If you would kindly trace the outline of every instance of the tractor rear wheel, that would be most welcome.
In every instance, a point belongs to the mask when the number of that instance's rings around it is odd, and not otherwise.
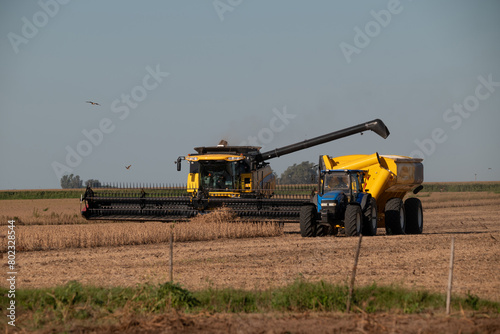
[[[404,205],[406,213],[406,228],[405,232],[408,234],[422,234],[423,228],[423,212],[422,205],[420,199],[416,198],[410,198],[405,201]]]
[[[365,210],[364,214],[363,231],[363,235],[368,236],[372,236],[376,235],[377,231],[378,213],[378,209],[376,201],[372,196],[369,201],[367,208]]]
[[[349,204],[346,209],[344,222],[345,236],[357,236],[361,233],[362,225],[362,221],[363,217],[361,207],[355,204]]]
[[[405,234],[406,224],[405,206],[400,198],[393,198],[388,200],[385,207],[385,221],[386,233],[389,235],[398,235]]]
[[[316,237],[317,224],[316,219],[316,208],[312,205],[305,205],[301,207],[300,214],[300,232],[302,237]]]

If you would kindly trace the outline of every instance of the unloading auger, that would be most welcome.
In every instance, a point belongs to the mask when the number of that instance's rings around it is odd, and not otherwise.
[[[114,186],[103,189],[88,187],[81,200],[83,217],[90,220],[128,220],[151,221],[177,221],[189,219],[197,215],[223,206],[231,209],[241,218],[251,220],[263,220],[298,221],[301,206],[311,201],[312,195],[317,189],[317,185],[295,186],[276,185],[276,178],[267,161],[278,157],[369,130],[373,131],[385,139],[391,134],[380,118],[371,121],[262,153],[259,146],[228,146],[226,141],[222,141],[216,146],[195,148],[196,153],[180,157],[176,160],[177,170],[181,171],[182,160],[188,161],[190,167],[186,187],[145,187],[141,185],[123,188]]]

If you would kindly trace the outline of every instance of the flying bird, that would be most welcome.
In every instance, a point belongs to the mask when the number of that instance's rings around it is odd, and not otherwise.
[[[90,101],[86,101],[86,103],[91,103],[89,104],[100,106],[100,104],[96,102]]]
[[[127,170],[130,169],[131,165],[127,165],[129,166],[125,166],[125,167]]]

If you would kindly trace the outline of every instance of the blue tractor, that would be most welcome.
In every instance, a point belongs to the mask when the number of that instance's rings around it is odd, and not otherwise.
[[[362,170],[321,170],[320,175],[318,192],[313,198],[312,203],[301,206],[300,219],[300,230],[302,237],[311,237],[322,236],[331,234],[335,235],[342,234],[346,236],[356,236],[360,234],[371,236],[377,234],[377,207],[376,200],[368,193],[363,188],[365,176],[367,172]]]

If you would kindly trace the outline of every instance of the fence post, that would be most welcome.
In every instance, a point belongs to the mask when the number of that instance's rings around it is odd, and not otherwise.
[[[173,283],[173,233],[174,233],[173,229],[172,229],[170,237],[170,282]]]
[[[447,291],[446,308],[446,314],[450,316],[451,300],[452,283],[453,277],[454,256],[454,245],[455,237],[453,236],[451,240],[451,250],[449,268],[449,272],[448,287]]]
[[[350,306],[353,292],[355,279],[358,261],[360,250],[362,238],[362,234],[360,234],[359,237],[358,243],[355,256],[354,263],[352,271],[350,284],[349,289],[347,304],[346,312],[349,313],[350,311]]]

